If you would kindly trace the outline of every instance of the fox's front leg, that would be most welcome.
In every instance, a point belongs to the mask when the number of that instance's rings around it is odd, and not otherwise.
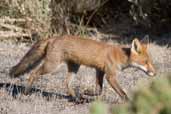
[[[122,89],[118,83],[116,79],[115,75],[107,75],[106,78],[108,82],[111,86],[121,98],[125,100],[129,100],[128,96],[127,95]]]
[[[96,96],[101,95],[103,87],[103,81],[104,75],[104,71],[102,71],[98,69],[96,69],[96,86],[95,91],[93,90],[88,90],[84,91],[84,94],[92,96]]]
[[[111,86],[121,98],[125,100],[129,100],[127,95],[122,89],[118,83],[116,79],[116,72],[117,66],[116,68],[115,61],[111,58],[113,57],[109,57],[106,63],[107,64],[105,70],[106,74],[106,78],[108,82]]]

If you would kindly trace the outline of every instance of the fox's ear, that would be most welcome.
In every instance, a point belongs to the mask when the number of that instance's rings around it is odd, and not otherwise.
[[[144,38],[140,41],[147,49],[149,45],[149,35],[145,35]]]
[[[142,38],[141,43],[146,44],[148,45],[149,43],[149,35],[145,35],[143,39]]]
[[[132,42],[132,44],[131,51],[135,53],[139,53],[137,54],[141,53],[142,47],[140,42],[136,37]]]

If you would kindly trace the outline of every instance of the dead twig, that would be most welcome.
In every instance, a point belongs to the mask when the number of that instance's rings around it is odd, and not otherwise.
[[[5,38],[18,37],[31,37],[31,34],[27,33],[16,32],[10,31],[0,31],[0,39]]]
[[[18,19],[14,18],[4,17],[6,18],[0,18],[0,22],[3,23],[15,23],[15,22],[19,23],[23,23],[27,21],[32,21],[32,19],[30,18],[16,18]]]
[[[0,23],[0,27],[1,26],[12,31],[16,31],[19,32],[23,31],[23,28],[15,26],[15,25],[8,24]]]
[[[86,27],[92,19],[93,17],[101,7],[105,5],[109,0],[107,0],[103,2],[99,7],[95,9],[88,19],[87,24],[86,22]]]
[[[22,37],[20,38],[25,37],[31,37],[31,35],[30,31],[22,27],[17,26],[16,23],[25,23],[29,21],[33,21],[29,18],[21,18],[17,19],[13,18],[5,17],[4,18],[0,18],[0,29],[1,27],[0,34],[0,39],[7,38],[18,37]]]

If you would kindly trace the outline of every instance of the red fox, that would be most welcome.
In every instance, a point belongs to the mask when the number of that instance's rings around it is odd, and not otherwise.
[[[54,71],[57,66],[63,62],[66,62],[68,70],[66,80],[66,85],[68,89],[68,92],[71,96],[76,97],[74,90],[70,86],[70,82],[72,77],[71,73],[77,73],[81,64],[91,67],[96,68],[96,87],[97,95],[100,95],[102,91],[104,74],[106,74],[105,78],[106,78],[108,82],[111,86],[121,98],[127,100],[128,98],[127,94],[122,90],[116,79],[117,70],[120,70],[127,67],[132,66],[136,67],[142,70],[150,76],[155,76],[156,72],[151,60],[147,51],[147,43],[140,42],[136,37],[132,42],[132,44],[130,47],[109,45],[109,44],[102,42],[98,42],[94,40],[88,39],[84,39],[77,36],[70,36],[68,35],[55,38],[51,38],[40,41],[34,44],[33,46],[26,54],[17,65],[12,67],[10,71],[10,77],[16,77],[25,73],[26,72],[31,71],[26,88],[26,93],[29,91],[34,81],[42,75]]]

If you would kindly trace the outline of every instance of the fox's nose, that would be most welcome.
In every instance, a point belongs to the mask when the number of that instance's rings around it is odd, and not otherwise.
[[[149,70],[148,75],[153,76],[157,75],[156,74],[156,72],[152,72],[150,71]]]

